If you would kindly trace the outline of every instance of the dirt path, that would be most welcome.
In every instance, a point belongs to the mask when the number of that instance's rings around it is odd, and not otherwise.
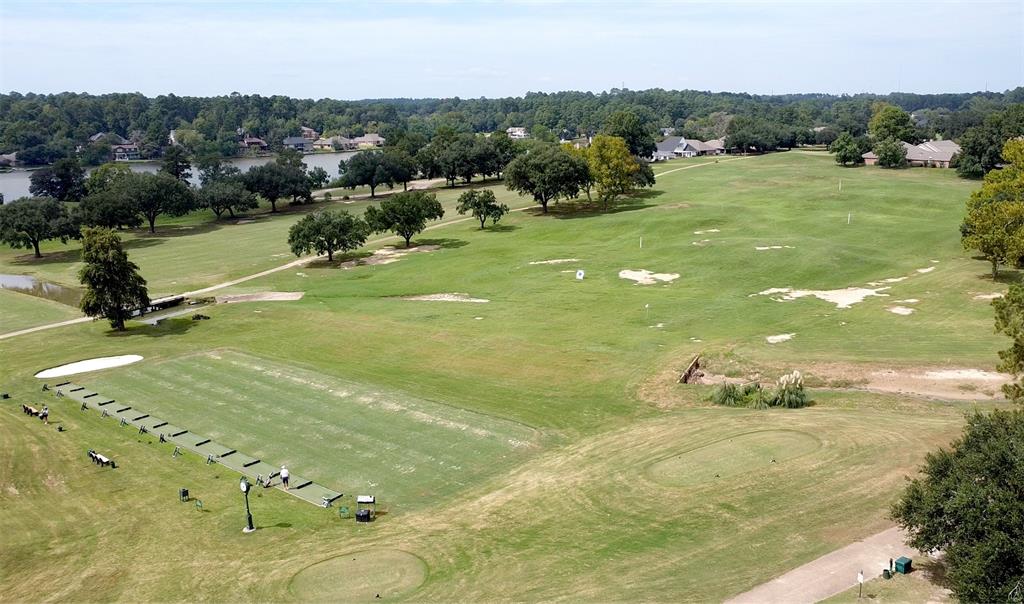
[[[749,159],[753,157],[760,157],[751,155],[752,156],[744,156],[731,158],[729,159],[712,161],[675,168],[664,172],[656,173],[654,177],[658,177],[682,170],[686,170],[713,164],[726,163],[745,159]]]
[[[311,255],[297,259],[286,264],[243,277],[179,294],[188,297],[209,293],[283,271],[302,266],[314,260],[320,256]],[[0,340],[6,339],[50,329],[87,322],[93,320],[87,316],[62,322],[41,325],[12,332],[0,334]],[[656,175],[660,176],[681,170],[745,159],[755,156],[746,156],[726,160],[709,162],[676,168]],[[440,222],[427,227],[424,231],[428,231],[477,219],[469,216],[462,218]],[[424,189],[433,186],[439,179],[412,181],[409,188],[414,189],[413,184],[422,185]],[[368,241],[365,245],[370,245],[399,239],[395,236],[387,236]],[[525,211],[535,206],[531,205],[510,210],[514,211]]]
[[[858,572],[863,571],[866,581],[880,576],[883,569],[888,567],[889,560],[904,555],[911,557],[919,553],[905,545],[905,533],[898,527],[893,527],[863,540],[853,543],[790,571],[749,591],[727,600],[727,604],[760,604],[781,603],[792,604],[817,602],[856,586]]]

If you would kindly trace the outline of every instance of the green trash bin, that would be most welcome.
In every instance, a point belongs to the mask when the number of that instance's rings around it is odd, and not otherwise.
[[[896,572],[903,574],[908,574],[912,572],[912,560],[904,556],[899,558],[895,562],[895,568]]]

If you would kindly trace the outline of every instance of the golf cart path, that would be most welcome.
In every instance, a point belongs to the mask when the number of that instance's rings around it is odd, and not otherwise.
[[[919,553],[905,544],[905,533],[900,527],[893,527],[860,541],[853,543],[792,570],[751,590],[727,600],[727,604],[761,604],[780,603],[793,604],[818,602],[856,586],[858,572],[864,571],[865,582],[881,575],[883,568],[888,568],[889,560],[904,556],[911,557]]]
[[[320,256],[310,255],[270,269],[196,290],[171,295],[165,297],[186,296],[195,296],[226,288],[282,271],[304,266]],[[0,340],[11,338],[60,327],[88,322],[95,319],[89,317],[81,317],[71,320],[41,325],[16,331],[0,334]],[[673,169],[656,175],[661,176],[677,171],[743,159],[757,156],[745,156],[730,159],[691,165]],[[425,232],[477,219],[472,216],[439,222],[425,228]],[[400,239],[392,235],[367,241],[365,245],[370,245]],[[523,207],[512,209],[512,212],[529,210],[535,206],[531,204]]]

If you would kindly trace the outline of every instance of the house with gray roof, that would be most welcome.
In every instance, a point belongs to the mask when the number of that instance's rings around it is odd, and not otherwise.
[[[918,167],[932,167],[949,168],[953,157],[962,150],[959,145],[951,140],[936,140],[934,141],[927,141],[918,145],[912,145],[906,142],[902,142],[905,152],[908,165]],[[876,165],[878,158],[873,152],[868,152],[861,155],[866,165]]]
[[[300,136],[293,136],[283,139],[283,146],[287,149],[293,149],[300,152],[304,152],[313,151],[313,141]]]

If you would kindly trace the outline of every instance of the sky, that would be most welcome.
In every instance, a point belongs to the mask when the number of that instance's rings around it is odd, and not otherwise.
[[[1024,84],[1024,0],[732,1],[641,0],[375,1],[100,1],[0,0],[0,92],[132,92],[205,96],[239,93],[280,94],[302,98],[497,97],[566,90],[606,91],[615,88],[689,89],[770,94],[802,92],[849,93],[1001,91]]]

